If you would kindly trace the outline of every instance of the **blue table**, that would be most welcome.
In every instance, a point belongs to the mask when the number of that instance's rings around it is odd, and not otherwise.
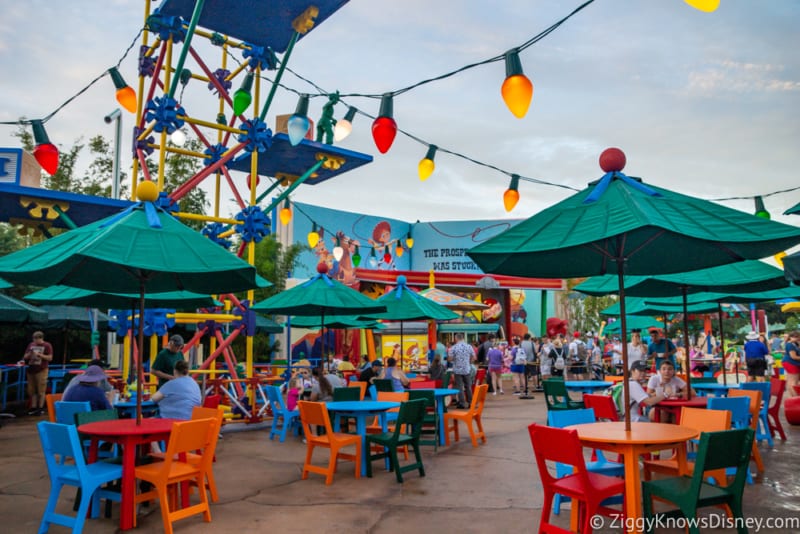
[[[136,401],[121,401],[114,404],[114,408],[118,411],[120,418],[136,418]],[[142,411],[143,417],[151,417],[157,414],[158,409],[157,405],[158,404],[151,400],[142,400]]]
[[[692,383],[691,387],[696,391],[699,396],[707,396],[709,395],[727,397],[729,389],[735,389],[739,388],[739,384],[735,383],[724,384],[714,383]]]
[[[423,388],[419,389],[423,391],[433,391],[435,399],[435,408],[437,413],[438,427],[438,437],[440,446],[444,446],[446,443],[444,416],[445,398],[449,396],[457,395],[459,391],[457,389],[445,388],[437,388],[433,389]]]
[[[8,364],[10,365],[0,365],[0,389],[2,392],[2,410],[6,410],[8,392],[12,388],[16,388],[16,396],[11,399],[19,402],[25,399],[26,365]],[[12,372],[16,374],[12,381]]]
[[[350,401],[326,402],[327,410],[334,413],[334,423],[333,428],[335,432],[340,432],[340,417],[353,417],[356,421],[357,434],[361,436],[362,440],[362,458],[361,475],[366,477],[366,467],[369,455],[366,443],[366,428],[367,424],[366,419],[369,417],[378,416],[383,431],[388,433],[387,416],[386,412],[390,409],[400,407],[400,402],[384,401]]]
[[[613,385],[609,381],[588,380],[583,381],[565,381],[565,387],[569,390],[580,392],[581,394],[585,393],[592,394],[600,391],[604,391]]]

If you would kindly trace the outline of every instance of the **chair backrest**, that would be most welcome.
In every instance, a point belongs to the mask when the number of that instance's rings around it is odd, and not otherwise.
[[[212,417],[203,419],[195,419],[173,423],[164,459],[163,473],[169,473],[172,463],[183,453],[202,451],[202,467],[206,469],[210,468],[210,463],[213,459],[213,452],[209,449],[213,440],[218,438],[219,428],[218,421]]]
[[[403,430],[403,425],[406,425],[406,432],[415,439],[419,438],[426,413],[426,402],[421,398],[416,400],[409,400],[401,404],[394,432],[397,437]],[[411,428],[409,433],[407,428]]]
[[[727,396],[731,398],[740,397],[746,397],[750,399],[749,405],[750,417],[750,424],[752,428],[757,428],[761,407],[762,394],[760,390],[737,389],[730,389]]]
[[[545,487],[550,487],[556,479],[548,468],[548,462],[565,464],[574,467],[579,490],[589,491],[589,484],[586,466],[583,454],[583,449],[576,431],[534,424],[528,426],[529,433],[541,480]]]
[[[286,411],[286,406],[282,395],[278,386],[267,385],[263,387],[266,393],[268,401],[274,415]]]
[[[691,382],[696,384],[703,383],[717,383],[717,379],[712,376],[705,376],[701,377],[692,377]]]
[[[48,421],[52,423],[56,422],[55,407],[55,402],[60,401],[63,395],[61,392],[57,394],[46,394],[46,403],[48,414]]]
[[[426,403],[426,408],[431,408],[431,409],[435,407],[435,392],[428,389],[422,390],[415,390],[413,389],[408,391],[408,400],[410,401],[423,399]]]
[[[221,422],[223,420],[224,414],[223,410],[218,407],[211,408],[203,406],[199,407],[194,407],[193,406],[191,420],[204,419],[217,419]]]
[[[710,410],[727,410],[731,412],[731,423],[734,428],[746,428],[750,426],[750,397],[709,397],[707,407]]]
[[[488,384],[482,384],[477,386],[473,394],[472,401],[470,406],[469,411],[476,415],[481,416],[485,403],[486,398],[488,391]]]
[[[82,448],[75,424],[68,425],[43,421],[37,424],[40,440],[49,474],[52,483],[56,480],[63,471],[75,468],[77,472],[79,480],[84,478],[87,471]],[[74,462],[65,465],[65,459],[72,459]]]
[[[560,428],[576,424],[592,423],[596,422],[596,415],[592,408],[587,408],[583,409],[563,410],[547,411],[548,425],[553,427]]]
[[[766,413],[769,405],[772,388],[771,383],[763,382],[749,382],[740,385],[740,389],[748,391],[760,391],[763,404],[760,403],[762,413]]]
[[[584,394],[583,397],[585,407],[590,408],[594,410],[594,414],[597,420],[619,421],[619,415],[614,400],[610,395],[594,394]]]
[[[565,384],[563,380],[546,379],[542,381],[542,384],[545,396],[546,403],[548,407],[552,404],[565,402],[568,398],[568,395]]]
[[[436,380],[425,380],[423,381],[412,381],[409,385],[409,389],[436,389]]]
[[[359,400],[364,400],[366,394],[367,388],[369,384],[365,381],[354,380],[349,382],[348,386],[354,388],[359,388],[360,392],[360,396]]]
[[[712,410],[700,408],[682,407],[681,412],[680,425],[685,427],[697,430],[701,432],[710,432],[727,430],[731,428],[731,412],[727,410]]]
[[[220,405],[221,401],[221,395],[216,394],[214,395],[207,395],[204,400],[202,406],[208,408],[216,408]]]
[[[774,398],[776,401],[772,406],[780,406],[785,389],[785,382],[779,378],[771,377],[770,380],[770,398]]]
[[[394,388],[391,379],[374,379],[373,384],[378,392],[393,392]]]
[[[701,487],[705,472],[719,469],[732,468],[736,469],[734,481],[726,486],[725,490],[729,493],[735,492],[741,495],[743,491],[747,475],[753,441],[755,434],[754,430],[750,428],[745,428],[713,432],[705,432],[701,434],[690,491],[690,496],[697,500],[699,496]]]
[[[333,432],[328,411],[325,403],[305,401],[298,401],[298,406],[300,413],[301,422],[306,439],[309,440],[314,437],[313,426],[320,426],[324,428],[327,435],[331,435]]]
[[[91,411],[91,405],[89,401],[82,401],[78,402],[70,401],[57,401],[55,404],[55,408],[56,422],[62,424],[75,425],[75,414],[82,412],[87,412]]]
[[[342,387],[335,387],[333,390],[333,402],[346,401],[361,401],[361,393],[360,388]]]
[[[119,418],[118,412],[112,408],[108,410],[99,410],[84,412],[79,412],[74,414],[75,424],[78,426],[89,423],[101,421],[114,420]]]

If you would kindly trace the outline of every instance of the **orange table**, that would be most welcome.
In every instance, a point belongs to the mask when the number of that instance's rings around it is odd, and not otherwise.
[[[613,375],[605,375],[604,380],[610,383],[615,384],[620,382],[624,380],[624,377],[621,375],[617,376]]]
[[[642,504],[639,456],[646,453],[671,448],[676,448],[679,467],[682,473],[686,471],[686,442],[698,436],[698,431],[677,425],[658,423],[631,423],[631,431],[625,431],[625,422],[599,422],[566,427],[577,431],[582,444],[587,447],[621,454],[624,459],[626,487],[625,500],[628,524],[638,528],[633,531],[641,531]],[[577,526],[577,507],[573,505],[572,516],[573,526]]]

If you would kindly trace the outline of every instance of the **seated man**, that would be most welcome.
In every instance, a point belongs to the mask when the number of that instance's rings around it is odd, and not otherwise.
[[[112,409],[106,393],[100,385],[106,380],[106,376],[102,368],[96,365],[87,367],[86,371],[72,380],[77,384],[66,391],[62,397],[63,401],[75,402],[90,401],[92,411],[99,410]]]
[[[646,407],[650,407],[666,399],[663,393],[653,395],[649,395],[642,385],[642,383],[646,377],[647,365],[644,361],[639,360],[631,364],[629,384],[630,398],[631,422],[649,422],[648,418],[643,412]],[[622,406],[623,388],[622,382],[613,387],[614,391],[612,394],[619,410]]]
[[[200,388],[196,381],[188,375],[189,367],[187,361],[179,360],[174,365],[173,378],[169,380],[151,397],[151,401],[158,402],[160,417],[174,419],[191,420],[193,407],[201,406],[201,395]]]
[[[377,359],[372,361],[370,366],[359,374],[359,381],[366,382],[371,385],[374,379],[379,377],[381,373],[383,365],[381,359]]]

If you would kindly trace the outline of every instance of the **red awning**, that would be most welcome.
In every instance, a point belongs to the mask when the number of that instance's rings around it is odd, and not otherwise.
[[[564,279],[527,278],[501,275],[473,274],[444,272],[434,272],[436,286],[459,287],[474,287],[487,288],[486,281],[495,281],[490,285],[499,289],[527,289],[550,290],[565,290]],[[357,268],[355,272],[357,279],[363,282],[374,282],[393,285],[400,274],[406,276],[408,285],[428,287],[431,273],[419,271],[400,271],[373,270]]]

